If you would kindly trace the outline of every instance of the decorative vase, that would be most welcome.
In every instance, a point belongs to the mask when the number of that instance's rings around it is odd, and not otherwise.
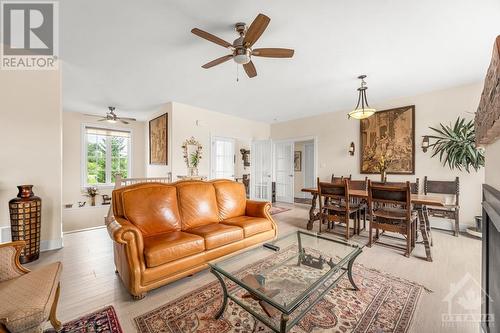
[[[9,203],[9,208],[11,223],[11,229],[12,241],[23,240],[27,243],[21,252],[20,262],[24,264],[35,260],[39,258],[40,248],[41,211],[41,199],[33,194],[32,189],[33,185],[21,185],[17,187],[19,191],[17,197],[10,200]]]
[[[386,170],[382,170],[380,176],[381,174],[381,182],[384,183],[386,182],[387,178],[386,174]]]
[[[197,176],[198,176],[198,171],[197,167],[189,167],[188,170],[188,176],[192,177]]]
[[[91,206],[95,206],[96,204],[96,197],[94,196],[89,197],[91,198]]]

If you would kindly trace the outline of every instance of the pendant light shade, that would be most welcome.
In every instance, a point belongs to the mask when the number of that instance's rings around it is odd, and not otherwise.
[[[361,85],[358,89],[358,101],[355,109],[348,114],[348,118],[363,119],[367,118],[373,115],[376,111],[376,109],[370,107],[367,100],[366,93],[367,88],[366,83],[364,80],[366,77],[366,75],[361,75],[357,78],[361,80]]]

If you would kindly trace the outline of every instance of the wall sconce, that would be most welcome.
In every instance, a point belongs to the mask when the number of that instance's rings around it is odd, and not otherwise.
[[[355,146],[354,142],[350,142],[352,143],[350,144],[348,152],[349,152],[349,155],[354,156],[355,150]]]
[[[424,153],[427,152],[427,151],[429,147],[429,137],[427,136],[423,136],[423,138],[422,142],[421,147]]]

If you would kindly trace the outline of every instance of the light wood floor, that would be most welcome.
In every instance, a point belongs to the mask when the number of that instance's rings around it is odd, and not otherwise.
[[[143,300],[133,301],[123,287],[118,277],[114,272],[112,245],[105,228],[69,234],[64,237],[64,249],[42,253],[40,260],[27,266],[32,269],[40,265],[59,260],[63,262],[62,286],[58,312],[59,319],[65,322],[108,305],[114,305],[121,324],[125,332],[135,332],[134,317],[153,309],[215,279],[211,274],[205,271],[150,292]],[[450,291],[451,284],[460,281],[468,272],[475,281],[480,281],[481,242],[463,235],[457,238],[445,233],[434,231],[433,263],[420,259],[426,256],[423,246],[418,244],[411,258],[406,258],[397,250],[377,245],[367,249],[358,257],[357,261],[367,266],[414,281],[433,291],[423,294],[410,332],[478,332],[479,328],[478,324],[464,323],[447,326],[442,324],[441,316],[447,312],[447,303],[443,300]],[[275,215],[281,234],[290,232],[298,227],[305,227],[309,207],[297,203],[292,210]],[[357,240],[366,242],[366,237],[358,236]]]

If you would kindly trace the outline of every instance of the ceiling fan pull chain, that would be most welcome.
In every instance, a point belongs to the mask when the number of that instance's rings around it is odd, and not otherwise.
[[[237,63],[236,66],[237,72],[236,70],[237,73],[236,78],[236,82],[239,82],[239,67]]]

